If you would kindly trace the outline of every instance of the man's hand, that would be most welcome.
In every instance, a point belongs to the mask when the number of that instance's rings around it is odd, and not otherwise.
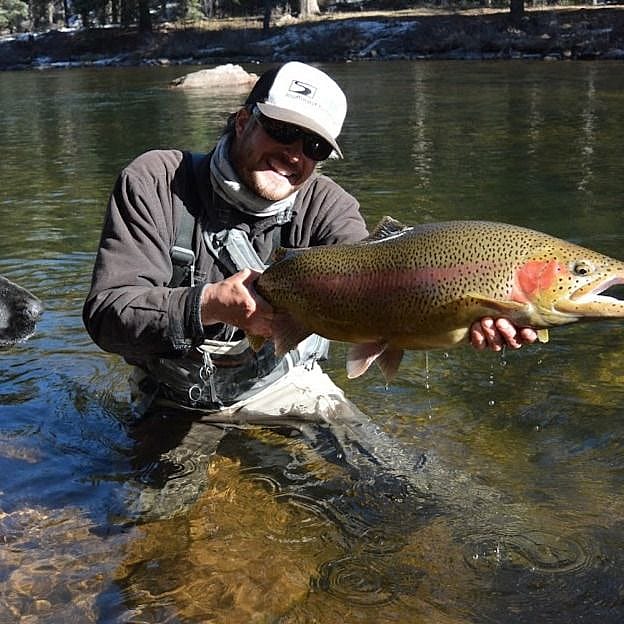
[[[250,334],[262,336],[268,338],[272,336],[271,324],[273,317],[273,308],[255,292],[253,285],[260,273],[250,269],[245,269],[217,283],[207,285],[202,292],[201,305],[201,320],[203,325],[209,325],[220,322],[235,326]]]
[[[482,350],[488,348],[494,351],[499,351],[505,346],[515,349],[519,349],[522,345],[534,343],[537,338],[537,333],[532,328],[517,328],[508,320],[504,318],[498,318],[495,320],[489,317],[485,317],[478,321],[472,324],[470,331],[470,340],[473,347],[478,350]]]

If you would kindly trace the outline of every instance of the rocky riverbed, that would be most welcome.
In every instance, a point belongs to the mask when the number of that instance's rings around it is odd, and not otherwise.
[[[260,18],[244,20],[214,20],[199,27],[186,28],[163,26],[148,35],[113,28],[70,31],[55,30],[39,35],[6,36],[0,39],[0,70],[97,65],[186,64],[220,65],[224,63],[271,62],[295,59],[312,62],[335,61],[411,59],[499,59],[532,58],[551,60],[584,60],[603,59],[624,60],[624,6],[548,8],[529,10],[519,24],[512,24],[508,11],[482,10],[453,11],[428,9],[324,15],[306,22],[287,17],[276,21],[267,32],[263,30]]]

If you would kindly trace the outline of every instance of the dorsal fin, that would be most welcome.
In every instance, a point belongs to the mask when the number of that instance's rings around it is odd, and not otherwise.
[[[366,240],[370,241],[379,240],[398,234],[410,228],[397,220],[389,216],[384,216],[375,227],[372,232]]]
[[[277,262],[286,258],[296,255],[309,249],[309,247],[295,248],[288,248],[280,246],[273,251],[271,258],[271,262]]]
[[[272,262],[276,262],[283,259],[287,254],[289,250],[287,248],[283,247],[279,247],[274,250],[273,255]]]

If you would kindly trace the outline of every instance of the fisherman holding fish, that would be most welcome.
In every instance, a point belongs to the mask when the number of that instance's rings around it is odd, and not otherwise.
[[[319,411],[329,395],[340,400],[342,394],[316,363],[326,355],[328,341],[314,334],[283,356],[277,356],[272,342],[274,311],[253,286],[278,247],[296,248],[357,242],[369,235],[356,199],[329,178],[316,172],[317,163],[343,154],[337,142],[347,110],[345,94],[329,75],[305,63],[289,62],[262,74],[241,108],[230,116],[224,132],[208,155],[174,150],[153,150],[139,156],[121,172],[111,195],[83,317],[88,333],[103,350],[120,354],[137,369],[133,379],[133,397],[139,414],[154,406],[177,406],[201,411],[225,422],[260,421],[281,415],[306,416]],[[485,317],[471,326],[470,341],[476,349],[518,348],[537,339],[534,330],[514,327],[507,319]],[[268,339],[257,352],[250,348],[247,336],[260,336]]]

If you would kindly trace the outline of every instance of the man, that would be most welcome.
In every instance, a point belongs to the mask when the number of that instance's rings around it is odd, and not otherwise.
[[[327,346],[314,336],[284,358],[276,358],[270,340],[258,354],[251,352],[244,336],[246,332],[271,338],[273,308],[255,293],[253,283],[277,246],[298,247],[355,242],[368,234],[356,200],[329,178],[315,173],[316,164],[333,155],[343,157],[337,141],[347,110],[345,94],[328,75],[306,64],[290,62],[262,74],[240,110],[229,118],[227,129],[210,154],[199,157],[175,150],[155,150],[141,155],[121,172],[111,196],[93,275],[92,287],[84,306],[84,322],[94,341],[105,350],[118,353],[141,371],[137,384],[142,393],[144,410],[155,399],[222,414],[241,413],[241,406],[257,416],[283,399],[276,413],[288,412],[296,388],[309,395],[322,395],[329,387],[315,363]],[[470,330],[474,348],[499,350],[505,343],[514,349],[537,338],[532,330],[517,331],[506,319],[484,319]],[[187,266],[191,272],[184,281],[179,276]],[[283,385],[295,375],[297,383]],[[188,229],[187,241],[179,240]]]

